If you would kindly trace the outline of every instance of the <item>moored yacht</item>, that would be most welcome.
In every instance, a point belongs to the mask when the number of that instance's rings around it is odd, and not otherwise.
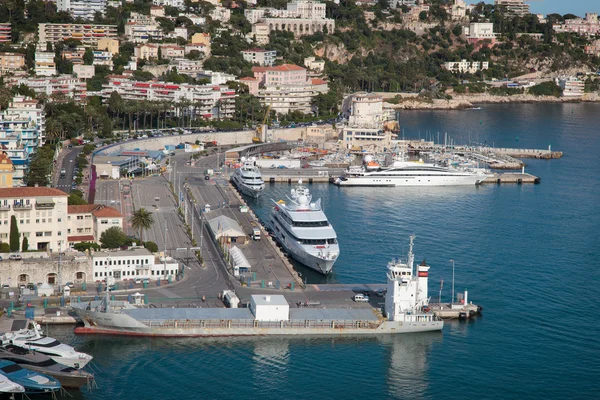
[[[335,231],[329,222],[322,208],[320,199],[314,202],[308,188],[302,186],[301,179],[297,188],[291,190],[291,195],[288,202],[281,200],[276,203],[272,211],[271,220],[275,238],[294,259],[307,266],[323,274],[329,274],[332,270],[334,264],[338,257],[340,252]]]
[[[265,186],[260,170],[254,163],[255,160],[247,160],[242,157],[242,165],[234,171],[231,177],[231,180],[242,193],[251,197],[258,198],[264,190]]]
[[[492,175],[486,169],[472,168],[457,168],[449,167],[418,161],[395,161],[392,166],[373,170],[369,170],[361,166],[352,166],[341,176],[333,182],[339,186],[445,186],[468,185],[478,185]]]

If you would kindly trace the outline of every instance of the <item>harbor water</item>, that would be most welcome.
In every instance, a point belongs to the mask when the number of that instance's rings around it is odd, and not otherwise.
[[[595,305],[600,291],[600,217],[600,136],[600,104],[519,104],[515,105],[483,105],[481,110],[453,111],[413,111],[399,113],[404,138],[443,139],[445,131],[458,144],[478,142],[499,147],[549,148],[565,152],[559,160],[527,160],[526,171],[542,178],[539,185],[485,185],[478,187],[428,188],[342,188],[325,184],[309,185],[315,200],[321,197],[326,214],[336,230],[342,252],[330,276],[325,277],[300,269],[308,283],[384,283],[387,260],[406,254],[409,234],[415,234],[415,261],[426,260],[431,267],[429,294],[437,301],[443,278],[442,300],[449,301],[452,288],[452,263],[454,259],[455,291],[469,290],[469,299],[484,306],[484,316],[467,322],[448,322],[441,333],[360,338],[284,338],[162,339],[73,336],[71,328],[50,327],[49,333],[94,355],[99,389],[73,394],[78,399],[329,399],[364,398],[391,399],[493,399],[508,398],[579,399],[596,398],[600,392],[600,325]],[[262,219],[268,217],[272,203],[290,193],[291,185],[268,185],[262,198],[248,201]]]

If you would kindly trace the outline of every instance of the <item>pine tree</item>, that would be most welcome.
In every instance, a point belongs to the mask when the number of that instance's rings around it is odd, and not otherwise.
[[[24,237],[22,244],[22,252],[24,252],[28,251],[28,238],[26,237]]]
[[[16,217],[14,215],[11,217],[10,234],[10,248],[11,252],[18,252],[20,248],[20,244],[19,231],[18,229]]]

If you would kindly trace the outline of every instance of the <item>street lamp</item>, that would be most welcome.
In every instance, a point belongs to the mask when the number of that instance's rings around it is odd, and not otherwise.
[[[450,260],[450,261],[452,264],[452,293],[451,304],[453,303],[454,299],[454,276],[455,266],[455,262],[454,260]]]

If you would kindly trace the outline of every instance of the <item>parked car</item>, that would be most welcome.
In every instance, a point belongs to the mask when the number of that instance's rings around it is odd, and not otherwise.
[[[365,294],[356,294],[353,299],[354,299],[355,302],[367,302],[369,301],[369,297],[364,295]]]
[[[280,165],[276,168],[281,169],[286,169],[287,167],[283,165]]]
[[[9,288],[11,287],[7,284],[4,284],[3,283],[2,288]]]
[[[22,256],[19,254],[12,254],[9,256],[9,260],[15,260],[17,261],[22,260]]]
[[[135,284],[141,284],[142,282],[143,281],[139,278],[136,278],[134,281]]]

